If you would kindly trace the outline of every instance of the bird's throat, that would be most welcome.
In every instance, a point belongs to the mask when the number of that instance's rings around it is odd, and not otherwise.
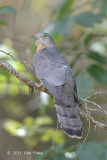
[[[38,43],[36,43],[37,47],[37,51],[43,50],[45,48],[49,47],[51,44],[43,42],[41,43],[36,42]]]

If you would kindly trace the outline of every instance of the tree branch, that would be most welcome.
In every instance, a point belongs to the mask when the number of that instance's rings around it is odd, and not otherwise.
[[[90,114],[87,107],[87,101],[85,101],[85,110],[88,117],[91,122],[98,127],[102,128],[107,130],[107,125],[104,124],[99,122],[100,121],[96,121]]]
[[[97,92],[92,94],[86,99],[79,99],[79,101],[82,101],[86,104],[82,105],[85,109],[85,113],[83,110],[82,111],[80,107],[77,107],[79,114],[83,116],[81,117],[84,117],[88,122],[89,120],[89,124],[91,122],[95,125],[101,128],[106,129],[107,129],[107,125],[104,124],[97,121],[91,116],[90,117],[90,113],[89,110],[93,111],[97,111],[98,110],[99,112],[103,112],[106,116],[107,115],[107,111],[106,111],[99,105],[92,101],[88,100],[88,99],[94,95],[99,94],[99,92]],[[44,87],[44,86],[39,87],[40,84],[34,82],[27,78],[22,75],[17,71],[9,64],[0,59],[0,67],[6,70],[17,78],[26,85],[29,86],[30,90],[29,95],[31,95],[32,96],[34,92],[34,90],[38,89],[38,90],[46,93],[50,96],[53,97],[53,95],[45,88]],[[20,62],[21,63],[27,68],[25,64],[24,65],[25,61],[21,61],[18,59],[14,57],[8,53],[5,52],[1,50],[0,51],[1,52],[9,56],[15,60]],[[87,103],[89,103],[93,104],[93,105],[98,107],[100,109],[92,109],[88,107],[87,108]],[[28,65],[32,68],[29,64]]]
[[[39,84],[34,82],[27,78],[22,75],[17,71],[9,64],[5,62],[3,62],[0,58],[0,67],[6,70],[17,78],[22,82],[28,86],[33,89],[37,89],[48,94],[48,95],[52,97],[52,94],[45,88],[41,86],[40,88],[39,85]]]

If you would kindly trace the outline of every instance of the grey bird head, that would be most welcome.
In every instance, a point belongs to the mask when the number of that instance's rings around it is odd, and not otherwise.
[[[38,51],[50,46],[50,45],[54,45],[55,44],[53,38],[47,33],[38,33],[35,35],[31,37],[35,39],[35,42],[37,46],[37,51]]]

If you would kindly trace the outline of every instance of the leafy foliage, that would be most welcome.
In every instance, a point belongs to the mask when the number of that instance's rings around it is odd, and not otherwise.
[[[106,16],[107,14],[107,1],[106,0],[102,0],[102,2],[100,6],[100,13],[104,16]],[[99,3],[97,1],[94,2]],[[99,2],[100,2],[100,1],[99,0]]]
[[[96,81],[103,84],[106,84],[107,80],[107,70],[106,66],[107,62],[107,55],[104,53],[107,52],[107,49],[105,44],[106,38],[99,35],[105,35],[107,31],[100,27],[102,25],[104,20],[106,20],[106,11],[107,9],[106,0],[98,1],[95,0],[91,2],[88,1],[83,3],[82,5],[80,4],[75,7],[75,1],[69,1],[64,0],[61,4],[58,5],[52,14],[52,21],[51,25],[46,28],[45,31],[51,32],[51,34],[56,35],[56,34],[63,38],[60,38],[59,43],[61,44],[60,51],[63,55],[63,52],[65,56],[70,55],[74,57],[70,62],[71,68],[75,70],[76,67],[75,77],[80,80],[77,80],[77,86],[82,86],[80,87],[84,90],[86,89],[85,85],[81,85],[80,82],[84,81],[83,77],[82,76],[83,72],[88,73],[92,78],[87,79],[87,87],[88,89],[88,85],[90,89],[94,88],[94,82]],[[90,7],[90,8],[87,12],[85,9],[85,7]],[[78,40],[76,37],[75,39],[76,31],[78,35]],[[97,13],[93,11],[97,9]],[[79,63],[80,67],[77,67]],[[78,27],[76,30],[74,28]],[[99,45],[99,47],[97,43],[101,44]],[[81,96],[86,96],[86,94]],[[84,9],[83,11],[83,7],[84,5]],[[63,39],[65,40],[63,43]],[[85,63],[83,62],[87,62],[87,64]],[[80,10],[82,11],[77,11]]]
[[[51,158],[49,159],[54,160],[74,160],[76,158],[79,160],[101,160],[99,159],[106,160],[107,158],[107,154],[106,149],[107,151],[107,143],[95,142],[97,141],[93,142],[95,141],[92,142],[88,142],[82,147],[77,155],[76,157],[76,155],[75,148],[78,151],[77,149],[79,148],[78,145],[74,147],[70,147],[66,149],[65,150],[63,145],[57,146],[52,149],[50,148],[44,152],[43,153],[42,155],[37,156],[32,160],[42,160]]]
[[[86,1],[88,2],[78,6],[75,6],[75,0],[64,0],[52,11],[52,15],[50,17],[50,24],[44,30],[51,33],[54,37],[60,51],[69,61],[71,67],[75,76],[77,83],[78,90],[90,90],[94,88],[94,81],[100,83],[104,85],[107,84],[107,39],[105,36],[107,32],[107,27],[103,26],[106,24],[107,26],[106,18],[107,14],[107,0],[102,0]],[[6,120],[4,127],[11,135],[19,137],[23,140],[26,145],[32,148],[41,142],[46,143],[54,139],[56,129],[51,126],[54,122],[52,118],[47,116],[46,113],[47,105],[40,104],[39,114],[43,115],[35,118],[31,116],[25,116],[22,121],[15,120],[17,117],[17,115],[21,115],[23,111],[22,106],[16,102],[10,100],[5,102],[6,107],[4,107],[7,112],[13,118]],[[19,95],[19,93],[25,93],[28,91],[28,87],[23,85],[13,76],[4,70],[0,68],[0,94],[5,95],[6,91],[10,97],[15,97]],[[104,160],[107,159],[106,149],[107,151],[107,145],[99,142],[89,142],[84,145],[77,156],[78,160],[82,160],[89,159],[93,160],[100,159]],[[36,156],[33,160],[42,160],[46,159],[59,160],[67,160],[75,158],[77,146],[71,147],[64,149],[64,145],[53,147],[53,150],[49,148],[48,150],[44,151],[43,155]],[[28,78],[33,79],[32,75],[25,68],[22,64],[12,59],[8,56],[0,53],[0,58],[7,62],[12,64],[17,70]],[[58,130],[55,140],[57,144],[65,143],[66,140],[62,131]],[[15,12],[14,8],[10,6],[4,6],[0,8],[0,14],[9,14]],[[27,54],[32,55],[36,50],[35,44],[33,42],[28,50]],[[7,51],[17,58],[17,53],[13,50],[11,46]],[[6,22],[0,20],[0,26],[9,26]],[[78,97],[85,98],[89,95],[88,94],[80,93]],[[53,106],[52,102],[49,98],[48,106]],[[87,7],[91,8],[87,12]],[[103,22],[106,22],[104,25]]]
[[[93,80],[92,79],[87,72],[83,72],[80,74],[79,75],[77,78],[77,82],[76,80],[77,83],[78,93],[80,89],[81,91],[84,87],[84,90],[92,89],[93,87]],[[88,93],[85,93],[85,94],[81,92],[82,93],[79,93],[80,98],[86,98],[87,95],[88,97]],[[88,83],[83,83],[86,82]]]
[[[107,147],[107,143],[96,142],[92,141],[94,142],[89,142],[84,145],[80,151],[78,155],[78,159],[81,160],[86,160],[84,159],[91,160],[89,159],[94,160],[101,160],[99,159],[106,160],[107,158],[107,151],[106,153]]]
[[[11,6],[4,6],[0,7],[0,14],[9,13],[13,13],[15,11],[13,7]]]
[[[54,139],[55,133],[55,129],[51,128],[51,126],[50,126],[53,122],[52,118],[48,117],[49,116],[44,116],[35,118],[28,116],[29,117],[25,117],[25,120],[24,118],[23,123],[10,119],[9,119],[6,121],[4,126],[5,128],[11,135],[20,137],[21,138],[22,138],[27,145],[32,148],[33,147],[39,143],[41,140],[41,142],[45,142],[45,143],[49,141],[50,140]],[[57,145],[58,144],[65,142],[64,135],[60,130],[58,131],[57,132],[57,136],[55,141]]]
[[[99,14],[93,14],[90,12],[84,12],[82,13],[77,16],[76,15],[76,19],[77,23],[78,23],[83,26],[90,27],[91,27],[95,24],[93,23],[100,23],[101,21],[101,15]]]
[[[11,6],[3,6],[1,7],[0,8],[0,14],[11,13],[15,12],[15,9]],[[0,21],[0,25],[3,26],[1,25],[6,26],[7,26],[7,23],[3,21]]]
[[[89,51],[87,54],[88,57],[102,64],[105,64],[106,66],[107,62],[103,55],[102,55],[98,53],[93,51]]]
[[[7,26],[7,23],[3,21],[0,21],[0,25],[3,26]]]
[[[105,69],[97,65],[92,65],[88,66],[88,69],[87,69],[90,75],[94,78],[101,83],[107,83],[107,73]]]
[[[57,20],[59,20],[63,18],[64,16],[65,18],[66,13],[70,12],[74,3],[74,0],[63,0],[62,3],[61,2],[59,6],[57,6],[57,8],[53,11],[52,16],[55,16]]]

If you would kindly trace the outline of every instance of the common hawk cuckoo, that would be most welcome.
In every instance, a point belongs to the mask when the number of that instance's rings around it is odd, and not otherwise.
[[[34,36],[32,36],[35,40],[36,45],[37,47],[37,51],[34,57],[33,64],[34,71],[37,76],[41,82],[42,85],[52,94],[54,98],[56,111],[57,113],[58,121],[60,126],[67,135],[73,138],[81,138],[82,136],[82,124],[80,120],[80,118],[77,112],[77,106],[79,106],[80,105],[78,100],[76,84],[75,80],[73,76],[72,71],[68,63],[64,57],[59,53],[54,42],[53,38],[47,33],[38,33]]]

